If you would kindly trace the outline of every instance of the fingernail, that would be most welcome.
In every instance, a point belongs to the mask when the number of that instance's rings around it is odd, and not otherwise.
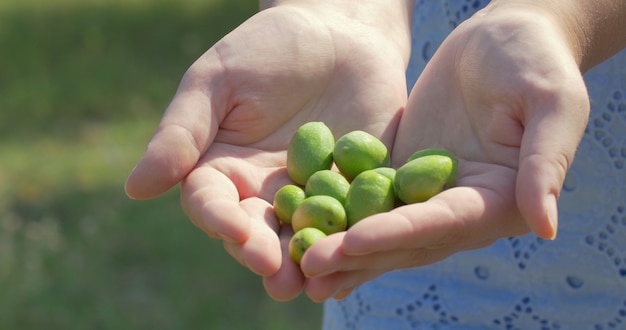
[[[338,301],[343,300],[349,296],[352,292],[355,289],[353,288],[349,288],[347,289],[342,289],[335,292],[332,297],[336,300]]]
[[[558,227],[558,218],[557,199],[554,194],[550,193],[546,199],[546,211],[551,229],[551,235],[549,235],[548,239],[553,240],[556,238]]]
[[[321,277],[329,275],[333,273],[335,271],[333,270],[327,270],[322,272],[311,274],[309,274],[305,275],[309,278],[316,277]]]

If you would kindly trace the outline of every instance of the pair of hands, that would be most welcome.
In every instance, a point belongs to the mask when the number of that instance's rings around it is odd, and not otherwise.
[[[547,239],[556,236],[557,198],[588,119],[589,102],[580,71],[559,28],[535,12],[500,13],[483,11],[456,28],[441,45],[407,98],[405,75],[407,53],[380,30],[331,14],[324,15],[290,6],[281,6],[259,12],[213,46],[190,67],[145,153],[125,183],[128,196],[139,199],[154,198],[182,181],[182,206],[193,223],[211,237],[223,240],[224,247],[236,260],[262,277],[267,293],[277,300],[292,300],[304,290],[313,301],[344,297],[363,283],[391,270],[432,264],[460,251],[487,246],[500,238],[532,232]],[[458,185],[423,203],[409,205],[364,219],[346,232],[334,234],[315,244],[306,254],[300,268],[290,260],[286,247],[293,232],[278,222],[271,207],[274,193],[289,181],[285,167],[287,143],[297,128],[307,121],[324,121],[338,137],[357,128],[378,136],[392,151],[392,165],[401,165],[412,152],[429,147],[445,147],[460,158]]]

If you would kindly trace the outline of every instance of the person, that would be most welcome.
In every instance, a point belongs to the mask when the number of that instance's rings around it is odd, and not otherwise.
[[[210,236],[223,240],[225,249],[239,262],[261,276],[267,293],[276,300],[287,301],[304,292],[314,301],[325,302],[324,329],[537,328],[547,329],[618,328],[626,326],[626,98],[623,84],[626,79],[626,5],[625,1],[527,0],[351,1],[347,0],[311,1],[261,1],[261,10],[214,45],[189,68],[144,155],[126,180],[126,194],[137,199],[153,198],[181,182],[182,206],[191,221]],[[331,235],[315,244],[304,256],[300,268],[290,261],[285,247],[293,231],[277,222],[270,209],[274,191],[289,181],[285,170],[286,148],[290,136],[301,124],[313,120],[326,122],[337,137],[358,128],[378,136],[392,151],[392,164],[399,165],[414,151],[427,147],[445,147],[459,156],[459,184],[423,203],[408,205],[364,219],[346,232]]]

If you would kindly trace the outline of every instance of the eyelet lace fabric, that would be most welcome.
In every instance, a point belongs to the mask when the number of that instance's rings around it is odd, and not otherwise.
[[[390,272],[357,288],[349,297],[342,301],[328,300],[325,305],[323,329],[626,329],[626,50],[589,71],[584,77],[590,94],[592,111],[587,129],[565,181],[559,202],[559,235],[556,241],[543,241],[532,234],[500,240],[488,248],[460,253],[432,266]],[[484,6],[489,1],[469,0],[417,0],[413,28],[413,53],[407,75],[408,83],[411,87],[435,50],[454,27]]]

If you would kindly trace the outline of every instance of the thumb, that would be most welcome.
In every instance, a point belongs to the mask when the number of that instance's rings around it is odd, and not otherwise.
[[[568,170],[573,160],[588,120],[589,110],[589,100],[583,84],[583,90],[569,86],[564,87],[579,91],[574,96],[569,92],[554,98],[551,102],[529,107],[529,111],[521,144],[518,174],[516,182],[516,200],[520,212],[525,219],[530,229],[538,236],[545,239],[552,239],[556,238],[558,224],[558,213],[557,202]]]
[[[156,197],[170,189],[184,178],[195,166],[202,154],[204,154],[213,140],[217,131],[219,122],[213,109],[210,94],[196,83],[192,83],[189,79],[183,79],[180,88],[166,111],[142,158],[131,172],[125,183],[125,191],[128,196],[135,199],[147,199]]]

